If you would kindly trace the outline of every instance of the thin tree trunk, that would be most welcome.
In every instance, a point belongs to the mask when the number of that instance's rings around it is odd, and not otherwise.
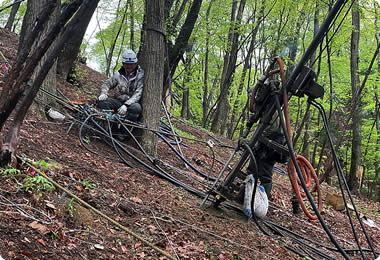
[[[186,58],[184,66],[185,66],[183,85],[184,90],[183,91],[182,101],[181,116],[182,117],[186,119],[190,119],[191,115],[190,112],[190,108],[189,97],[190,93],[188,83],[190,82],[191,78],[191,69],[192,53],[191,55],[193,45],[191,43],[186,52]]]
[[[127,5],[128,6],[129,4],[129,8],[131,13],[130,20],[130,49],[134,50],[134,52],[136,48],[134,43],[135,39],[134,35],[135,25],[135,18],[134,16],[135,12],[134,7],[133,0],[128,0]]]
[[[198,16],[202,2],[202,0],[194,0],[191,7],[189,12],[186,17],[185,21],[176,39],[175,45],[169,48],[169,59],[171,68],[170,69],[170,75],[173,76],[180,60],[184,53],[190,37],[198,17]]]
[[[61,75],[65,79],[66,79],[72,67],[74,62],[78,55],[82,41],[90,21],[97,7],[99,0],[93,0],[88,7],[82,18],[80,23],[75,29],[72,36],[69,41],[65,44],[64,48],[58,58],[57,69],[57,73]]]
[[[12,6],[11,11],[9,17],[5,26],[5,29],[12,31],[12,29],[17,12],[20,6],[21,2],[20,0],[14,0],[14,4]]]
[[[230,106],[228,100],[229,92],[232,81],[234,71],[235,71],[238,50],[239,36],[238,29],[241,24],[244,8],[245,8],[246,0],[241,0],[237,11],[236,18],[235,17],[236,9],[237,5],[237,1],[233,2],[231,14],[231,25],[228,38],[230,49],[226,50],[226,53],[224,57],[224,65],[221,79],[219,100],[215,114],[215,116],[212,122],[211,131],[217,133],[224,134],[227,120],[225,116],[229,114]]]
[[[202,127],[204,128],[206,127],[208,110],[209,108],[209,99],[208,80],[209,74],[208,76],[209,58],[209,47],[211,34],[209,30],[208,29],[207,31],[205,52],[204,70],[203,85],[202,110]],[[215,0],[211,0],[207,9],[206,15],[205,20],[206,18],[206,23],[207,29],[209,28],[209,17],[212,5],[213,4]]]
[[[378,202],[380,199],[380,162],[379,164],[380,158],[379,154],[380,146],[380,104],[379,99],[376,95],[376,115],[375,113],[376,119],[376,126],[377,134],[376,147],[375,151],[376,157],[374,167],[375,165],[375,182],[377,187],[377,192],[376,196],[378,196],[374,199],[377,199]],[[380,72],[380,61],[378,71]]]
[[[127,1],[125,8],[122,19],[118,28],[117,29],[116,35],[115,35],[110,47],[107,58],[106,63],[106,75],[110,75],[110,71],[113,55],[117,40],[124,25],[124,21],[125,21],[128,8],[128,3]],[[117,13],[120,10],[121,0],[119,0],[118,4]]]
[[[228,137],[232,139],[234,133],[235,127],[234,129],[235,120],[238,109],[241,105],[239,101],[239,98],[242,94],[244,88],[244,84],[247,72],[250,66],[251,62],[250,63],[251,60],[255,45],[256,41],[256,37],[258,32],[258,30],[264,18],[264,13],[265,1],[266,0],[262,1],[259,14],[260,14],[255,26],[252,31],[251,39],[247,55],[244,61],[244,64],[241,78],[240,79],[239,86],[237,94],[237,98],[236,98],[234,103],[233,108],[231,115],[230,126],[227,133]]]
[[[360,26],[360,18],[357,1],[355,2],[352,9],[352,20],[353,30],[351,36],[351,57],[350,61],[351,69],[351,80],[352,96],[352,100],[356,100],[358,102],[351,104],[357,107],[352,107],[353,112],[352,117],[352,136],[351,159],[351,163],[350,172],[348,180],[348,185],[350,189],[353,193],[358,193],[359,184],[357,176],[357,172],[361,163],[361,120],[360,113],[361,109],[359,91],[360,87],[359,68],[359,48]]]

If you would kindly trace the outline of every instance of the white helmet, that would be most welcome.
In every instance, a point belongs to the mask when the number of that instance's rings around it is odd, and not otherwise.
[[[122,58],[122,63],[127,64],[132,64],[137,63],[137,58],[135,52],[132,50],[127,50],[123,53]]]

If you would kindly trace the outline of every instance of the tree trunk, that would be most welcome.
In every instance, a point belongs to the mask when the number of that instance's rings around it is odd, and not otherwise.
[[[208,110],[209,110],[209,103],[210,105],[209,98],[208,82],[209,74],[209,70],[208,72],[209,64],[209,47],[211,34],[209,30],[208,29],[207,32],[205,47],[205,55],[204,66],[203,87],[202,108],[202,127],[204,128],[206,127]],[[205,20],[206,18],[206,23],[207,29],[209,28],[209,17],[212,5],[213,4],[215,0],[211,0],[210,2],[207,10]]]
[[[11,10],[10,15],[5,26],[5,29],[12,31],[12,29],[16,15],[21,3],[19,0],[14,0],[14,4],[12,6]]]
[[[191,117],[190,108],[189,97],[190,93],[188,83],[190,82],[191,76],[191,69],[192,53],[191,55],[192,49],[192,45],[191,43],[186,53],[186,60],[184,65],[185,67],[184,77],[183,84],[182,106],[181,111],[181,117],[186,119],[190,119]]]
[[[310,110],[310,103],[307,103],[307,108],[305,114],[305,119],[306,123],[304,131],[304,136],[303,141],[302,150],[301,154],[306,158],[310,159],[310,142],[309,140],[310,136],[309,131],[311,123],[312,118],[312,114]],[[314,27],[313,31],[314,37],[316,36],[320,28],[319,29],[319,24],[318,15],[319,17],[318,2],[316,5],[316,10],[314,13]],[[314,52],[311,59],[313,62],[316,58],[316,52]],[[311,68],[315,71],[315,64],[314,62]]]
[[[375,200],[379,201],[380,199],[380,162],[379,164],[380,158],[379,154],[380,146],[380,121],[379,123],[380,115],[380,104],[379,99],[376,95],[376,115],[375,113],[376,118],[376,122],[377,136],[375,153],[376,155],[375,162],[374,167],[375,165],[375,185],[378,187],[376,196]],[[380,72],[380,61],[378,71]]]
[[[232,6],[231,13],[231,24],[229,33],[228,38],[228,46],[232,46],[226,50],[226,53],[224,57],[224,65],[221,79],[219,101],[216,110],[215,115],[212,122],[211,131],[217,133],[224,134],[227,120],[226,119],[229,112],[230,106],[228,100],[229,92],[232,81],[233,75],[235,69],[238,51],[239,36],[238,29],[241,24],[242,17],[246,2],[246,0],[241,0],[237,13],[236,18],[235,18],[237,3],[237,1],[234,1]]]
[[[24,17],[22,28],[21,35],[28,33],[33,27],[35,22],[38,18],[40,10],[42,10],[50,0],[42,0],[38,1],[27,1],[27,8],[28,10]],[[41,87],[46,90],[52,93],[56,93],[56,62],[51,68],[49,72],[46,76]],[[41,92],[39,92],[35,100],[36,108],[41,111],[44,111],[45,107],[50,105],[55,104],[55,100],[49,96]],[[48,32],[56,22],[61,10],[60,5],[60,1],[57,1],[57,6],[54,10],[50,17],[44,30],[41,35],[41,39],[45,38]],[[34,81],[47,57],[51,54],[52,49],[54,48],[55,42],[53,42],[35,69],[31,81]],[[19,49],[24,47],[30,43],[23,40],[26,37],[20,36]],[[37,45],[42,41],[40,40]]]
[[[351,159],[351,164],[349,176],[348,181],[348,185],[350,189],[353,193],[358,193],[359,184],[357,176],[357,172],[361,162],[361,120],[360,113],[361,109],[359,91],[360,87],[359,68],[359,47],[360,25],[360,18],[357,1],[355,2],[352,9],[352,22],[353,28],[351,36],[351,57],[350,61],[351,67],[351,79],[352,97],[352,101],[357,100],[356,104],[353,102],[352,106],[356,105],[357,106],[352,108],[353,112],[352,119],[352,136]]]
[[[126,16],[128,7],[128,3],[127,1],[125,8],[122,19],[118,28],[117,27],[117,32],[115,32],[113,33],[114,37],[112,41],[111,40],[111,44],[106,61],[106,75],[110,75],[110,71],[113,58],[113,55],[117,40],[123,27],[124,23],[125,19],[126,21]],[[120,11],[121,0],[119,0],[118,5],[118,7],[116,13],[119,13]],[[114,25],[113,30],[114,30],[116,25]]]
[[[58,58],[57,73],[61,75],[65,79],[66,79],[72,67],[74,62],[78,55],[82,41],[92,16],[98,4],[99,0],[93,0],[88,7],[81,20],[79,25],[75,28],[72,36],[69,41],[65,44],[64,48]]]
[[[146,25],[145,40],[142,52],[142,64],[145,71],[144,89],[142,101],[143,109],[142,115],[144,125],[145,125],[157,130],[160,118],[162,90],[162,86],[164,71],[164,61],[165,47],[164,18],[165,0],[146,0],[145,13]],[[144,131],[141,141],[144,148],[148,153],[154,156],[157,154],[157,138],[152,131]]]
[[[375,174],[374,185],[377,191],[375,195],[375,201],[380,201],[380,158],[379,154],[380,146],[380,102],[379,98],[377,94],[378,87],[380,80],[380,54],[378,54],[377,59],[377,68],[378,76],[376,77],[375,92],[374,90],[376,100],[375,113],[375,121],[377,133],[376,146],[375,153],[376,155],[374,167],[375,169]],[[376,32],[379,32],[379,26],[378,28],[377,18],[375,21]],[[379,5],[375,3],[375,10],[378,10]],[[379,43],[379,37],[377,37],[378,45]],[[378,17],[378,13],[376,11],[376,17]]]
[[[305,116],[305,121],[307,122],[305,126],[304,133],[302,149],[302,151],[301,153],[305,158],[310,159],[310,143],[309,136],[310,138],[309,131],[312,117],[310,109],[309,111],[306,111]],[[309,103],[308,104],[309,106]]]
[[[260,15],[257,21],[255,26],[252,31],[252,34],[250,43],[246,58],[245,59],[241,78],[240,79],[238,91],[237,96],[234,103],[233,108],[231,115],[230,126],[228,130],[228,137],[232,139],[233,138],[235,121],[238,110],[238,109],[241,105],[239,101],[239,98],[242,94],[244,88],[244,84],[247,72],[251,65],[251,59],[254,49],[256,42],[256,38],[260,25],[264,18],[264,13],[265,1],[266,0],[262,1],[262,5],[259,13]]]
[[[8,163],[11,159],[16,149],[18,140],[18,136],[23,120],[39,89],[55,61],[64,44],[71,36],[72,29],[76,26],[81,18],[81,11],[78,11],[65,28],[66,30],[61,40],[57,42],[50,50],[50,54],[46,55],[47,49],[56,38],[63,27],[77,10],[82,1],[79,0],[71,2],[66,10],[64,11],[59,20],[39,43],[34,49],[26,62],[30,48],[35,42],[32,37],[38,36],[37,32],[43,32],[45,24],[38,21],[34,23],[34,27],[25,35],[24,39],[32,40],[24,42],[30,42],[30,46],[25,45],[19,49],[19,54],[14,67],[13,67],[7,80],[1,96],[5,93],[11,93],[9,89],[16,89],[16,93],[12,95],[12,100],[16,105],[25,91],[25,95],[15,114],[14,118],[2,145],[0,157],[0,163],[3,165]],[[44,57],[44,62],[40,67],[33,81],[27,89],[21,87],[32,73],[35,64],[36,64]],[[46,14],[46,21],[50,12],[57,6],[59,6],[59,2],[50,1],[47,4],[40,18],[44,18]],[[0,110],[3,117],[8,111],[4,112],[4,104],[1,103]],[[90,1],[86,0],[85,5]],[[34,10],[29,8],[29,11]]]
[[[27,84],[39,62],[50,46],[54,41],[62,28],[68,21],[75,12],[83,0],[74,0],[63,13],[59,21],[48,35],[32,53],[31,51],[32,47],[36,45],[36,41],[40,36],[49,18],[49,16],[53,11],[56,6],[56,1],[50,1],[43,9],[32,29],[26,34],[22,34],[20,38],[20,42],[25,42],[30,43],[22,48],[19,48],[16,61],[9,72],[8,76],[4,82],[0,97],[0,130],[2,130],[5,122],[19,101],[27,87]]]
[[[134,41],[135,41],[135,36],[134,32],[135,28],[135,19],[134,15],[135,13],[133,0],[128,0],[127,5],[128,6],[129,6],[130,11],[131,15],[129,21],[130,19],[130,49],[131,49],[136,52],[136,49]]]
[[[161,93],[166,93],[169,86],[169,81],[167,81],[168,75],[173,76],[175,72],[179,62],[182,58],[185,51],[188,45],[188,42],[198,17],[198,16],[202,2],[202,0],[194,0],[192,4],[189,12],[186,17],[185,21],[181,28],[181,29],[175,41],[175,46],[169,45],[168,52],[170,68],[165,68],[165,74],[164,79],[165,79],[163,92]]]

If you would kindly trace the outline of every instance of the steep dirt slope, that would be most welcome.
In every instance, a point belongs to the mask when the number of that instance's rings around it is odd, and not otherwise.
[[[199,206],[202,199],[152,174],[137,163],[130,160],[134,167],[129,167],[121,162],[116,153],[100,139],[91,139],[88,145],[91,150],[97,149],[98,155],[94,155],[81,145],[78,134],[79,126],[49,121],[31,112],[23,126],[19,148],[19,155],[40,162],[40,169],[45,163],[48,168],[47,174],[55,181],[104,214],[158,247],[181,259],[302,259],[286,247],[292,247],[301,252],[307,248],[297,245],[293,240],[275,235],[271,237],[264,235],[252,221],[248,221],[242,214],[226,208],[201,210]],[[23,173],[15,177],[3,176],[0,185],[0,255],[5,259],[165,259],[162,255],[121,228],[102,215],[97,214],[58,189],[53,191],[17,189],[17,181],[22,181],[28,176],[37,180],[35,170],[24,164],[19,166]],[[309,221],[304,215],[292,216],[290,201],[289,177],[275,174],[273,198],[271,202],[267,219],[314,241],[333,247],[318,222]],[[185,158],[203,172],[216,176],[222,165],[212,160],[213,153],[204,143],[212,137],[203,132],[183,123],[179,120],[173,119],[176,128],[191,134],[200,142],[185,139],[182,148]],[[74,87],[59,78],[58,89],[72,101],[90,104],[94,102],[98,88],[105,77],[80,63],[83,87]],[[159,159],[163,163],[159,164],[179,179],[196,188],[203,189],[204,181],[186,167],[165,142],[159,142]],[[323,216],[339,243],[348,248],[356,248],[345,214],[325,206]],[[16,56],[17,36],[0,28],[0,50],[10,62]],[[360,211],[379,224],[379,205],[368,201],[357,200]],[[378,228],[366,226],[369,235],[373,240],[376,250],[380,251],[380,233]],[[225,161],[231,150],[225,147],[216,147],[214,151],[218,159]],[[142,153],[129,141],[132,153],[143,159]],[[343,259],[338,253],[332,250],[324,250],[334,258]],[[357,251],[349,254],[354,259],[361,259]],[[364,236],[360,234],[359,239],[367,247]],[[331,187],[323,186],[323,191],[333,191]],[[229,145],[233,144],[227,140],[222,140]],[[324,247],[313,244],[320,249]]]

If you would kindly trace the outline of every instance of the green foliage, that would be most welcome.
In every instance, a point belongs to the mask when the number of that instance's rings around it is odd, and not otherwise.
[[[41,160],[39,161],[33,163],[33,164],[45,171],[47,170],[49,166],[48,162],[44,161],[46,160]]]
[[[39,195],[42,196],[42,192],[45,191],[51,191],[55,190],[55,189],[54,185],[50,183],[47,179],[42,176],[38,175],[34,176],[29,176],[25,178],[23,184],[22,183],[22,188],[26,191],[35,192],[33,191],[39,192]]]
[[[284,61],[286,70],[291,71],[293,66],[298,62],[313,38],[314,18],[318,19],[321,25],[330,7],[327,1],[290,0],[274,1],[256,1],[248,0],[244,12],[242,24],[234,29],[239,32],[239,52],[228,93],[229,110],[225,115],[225,122],[229,124],[229,128],[239,125],[233,137],[238,138],[240,128],[246,124],[239,116],[243,114],[247,98],[247,91],[263,73],[270,58],[280,55]],[[181,112],[183,91],[188,89],[191,115],[190,122],[200,127],[203,120],[203,103],[205,99],[208,103],[207,113],[212,114],[208,118],[208,124],[219,99],[221,78],[226,55],[230,48],[231,8],[234,0],[204,0],[202,5],[198,19],[191,37],[193,47],[192,54],[183,58],[192,60],[190,67],[186,68],[181,61],[173,78],[172,92],[175,99],[171,112],[178,116]],[[318,74],[318,83],[324,87],[325,93],[323,100],[319,100],[330,116],[329,125],[333,141],[338,141],[342,136],[343,142],[337,150],[339,157],[347,164],[346,171],[350,165],[352,134],[350,130],[350,123],[347,119],[352,102],[351,75],[350,65],[351,45],[350,41],[352,30],[351,15],[344,16],[350,6],[346,5],[328,35],[330,41],[328,47],[325,40],[315,53],[317,61],[312,60],[310,64]],[[112,55],[110,67],[111,73],[121,66],[120,55],[125,49],[134,47],[136,52],[140,49],[141,33],[143,22],[145,0],[121,1],[100,1],[97,16],[101,30],[81,45],[81,54],[99,65],[102,71],[106,72],[107,56]],[[374,124],[376,119],[376,100],[380,94],[378,83],[380,75],[377,63],[370,73],[360,101],[362,148],[361,163],[365,166],[366,180],[376,181],[375,177],[379,175],[376,163],[380,161],[380,152],[378,146],[380,133]],[[361,1],[359,9],[361,19],[359,65],[360,82],[363,81],[377,44],[375,36],[379,31],[379,7],[368,1]],[[317,112],[313,107],[311,120],[307,122],[308,130],[303,131],[296,147],[297,151],[302,151],[304,132],[309,134],[310,151],[316,151],[313,161],[327,158],[326,153],[321,155],[322,145],[327,142],[327,136]],[[174,44],[192,2],[187,3],[183,14],[178,20],[178,24],[172,25],[178,13],[181,1],[176,1],[170,11],[165,32],[168,44]],[[291,98],[290,105],[290,114],[293,131],[298,131],[307,106],[306,98]],[[25,177],[22,187],[29,192],[53,190],[54,186],[40,175]],[[243,66],[254,31],[259,20],[261,7],[264,11],[265,20],[261,23],[254,41],[255,47],[250,60],[249,70],[243,79]],[[26,10],[26,0],[21,5],[15,19],[15,32],[19,33],[21,29],[21,22]],[[81,81],[86,75],[75,64],[71,73],[73,84],[79,86]],[[59,167],[54,163],[43,160],[33,163],[44,171],[52,167]],[[18,169],[7,169],[2,171],[0,175],[9,178],[22,175]],[[11,7],[0,12],[0,26],[4,27],[8,19]],[[83,180],[81,184],[85,190],[93,190],[99,185],[89,180]],[[191,135],[175,128],[177,134],[189,138],[195,138]],[[0,8],[13,4],[13,0],[2,0]],[[72,200],[67,208],[71,216],[75,209]],[[327,57],[326,47],[330,48],[330,69]],[[239,83],[241,79],[244,84],[243,91],[239,94]],[[238,104],[236,114],[232,115],[234,103]],[[111,54],[111,46],[114,42],[116,47]],[[85,142],[90,143],[90,138],[85,136]],[[235,122],[231,122],[232,116],[236,118]],[[206,75],[206,56],[208,69]],[[121,25],[120,34],[116,37]],[[133,3],[133,7],[125,3]],[[315,18],[316,11],[320,12]],[[122,20],[125,13],[126,19]]]
[[[76,199],[72,198],[69,203],[66,210],[72,218],[74,214],[74,213],[76,210],[75,205],[74,207],[75,200]]]
[[[51,239],[57,239],[58,237],[58,232],[52,231],[51,230],[50,235]]]
[[[25,1],[21,3],[15,18],[13,26],[12,31],[19,34],[21,30],[22,21],[26,11],[27,5],[27,1]],[[0,27],[4,28],[7,22],[11,11],[11,7],[8,7],[0,12]],[[5,0],[0,2],[0,10],[14,3],[14,1],[12,0]]]
[[[73,85],[81,88],[83,79],[87,76],[85,72],[79,68],[81,67],[76,63],[74,63],[71,69],[67,78],[67,81]]]
[[[0,173],[1,175],[6,177],[11,178],[18,175],[21,175],[21,171],[17,169],[13,168],[9,168],[9,169],[2,170]]]
[[[43,171],[47,171],[49,169],[60,169],[63,167],[57,163],[53,161],[49,158],[46,158],[46,160],[35,161],[31,160],[30,162],[34,165],[39,168]]]
[[[96,188],[98,188],[98,184],[93,182],[94,181],[88,180],[84,180],[80,182],[82,183],[81,184],[84,189],[91,191]]]

